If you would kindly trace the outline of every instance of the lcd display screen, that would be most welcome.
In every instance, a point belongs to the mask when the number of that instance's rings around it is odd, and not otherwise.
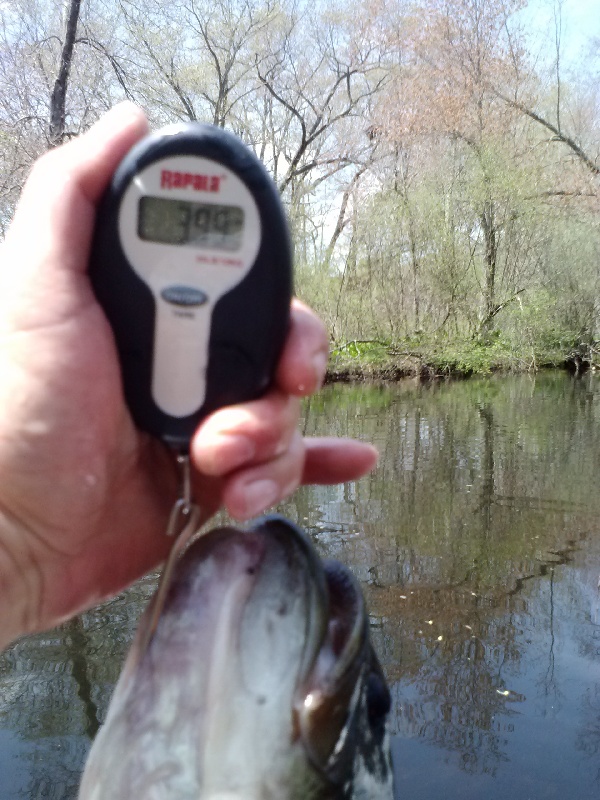
[[[199,248],[223,250],[232,252],[240,249],[244,225],[244,210],[236,206],[195,203],[182,200],[150,196],[145,196],[140,199],[138,209],[138,235],[142,240],[173,245],[186,245]]]

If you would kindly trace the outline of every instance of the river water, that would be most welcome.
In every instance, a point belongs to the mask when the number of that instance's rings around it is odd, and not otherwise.
[[[310,530],[322,554],[345,561],[362,581],[370,608],[372,633],[393,693],[392,728],[397,797],[409,800],[598,800],[600,786],[600,377],[575,379],[559,373],[426,385],[410,381],[389,387],[331,385],[305,407],[305,433],[353,436],[375,442],[382,455],[376,472],[358,482],[335,487],[304,487],[280,511]],[[0,797],[57,800],[74,797],[83,760],[103,715],[139,614],[155,584],[150,576],[110,603],[50,633],[22,640],[0,658]]]

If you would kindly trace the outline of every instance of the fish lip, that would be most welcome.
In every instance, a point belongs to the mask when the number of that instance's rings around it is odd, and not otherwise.
[[[376,659],[369,640],[369,623],[366,603],[358,579],[343,563],[327,559],[323,564],[329,598],[328,631],[319,654],[303,685],[299,686],[295,707],[295,715],[299,738],[312,765],[325,780],[338,785],[343,779],[347,758],[343,744],[346,731],[352,729],[359,707],[362,683],[366,675],[373,667]],[[334,736],[327,746],[323,733],[327,728]]]
[[[305,702],[311,695],[317,704],[325,708],[330,707],[340,691],[347,693],[347,714],[339,735],[352,726],[358,709],[361,680],[368,671],[377,667],[378,661],[369,642],[369,622],[366,602],[358,579],[344,564],[332,559],[322,560],[308,534],[302,529],[279,515],[270,515],[257,521],[252,527],[279,539],[287,548],[300,552],[312,578],[313,597],[309,607],[311,613],[308,621],[306,643],[293,708],[296,733],[313,768],[329,783],[338,784],[344,776],[345,756],[334,746],[326,758],[316,749],[310,719],[315,709]],[[336,641],[336,634],[341,632],[341,641]]]
[[[303,686],[319,655],[327,634],[329,618],[329,594],[325,567],[309,535],[301,528],[280,514],[272,514],[257,518],[247,530],[268,536],[277,541],[292,556],[299,556],[306,564],[305,574],[309,575],[312,594],[308,607],[310,612],[307,622],[305,643],[302,660],[299,669],[299,686]]]
[[[271,514],[260,517],[249,526],[248,531],[267,533],[274,538],[280,540],[286,548],[298,548],[310,568],[310,574],[314,576],[316,587],[325,605],[327,604],[327,594],[326,579],[322,561],[310,537],[304,530],[288,519],[278,514]]]

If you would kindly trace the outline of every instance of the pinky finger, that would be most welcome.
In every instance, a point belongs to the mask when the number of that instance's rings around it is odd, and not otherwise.
[[[302,480],[302,484],[334,484],[354,480],[370,472],[376,465],[378,458],[378,451],[370,444],[351,439],[342,439],[331,437],[305,439],[305,459]]]

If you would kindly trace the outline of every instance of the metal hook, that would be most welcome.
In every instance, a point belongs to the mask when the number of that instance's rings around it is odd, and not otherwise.
[[[189,458],[188,454],[179,454],[176,459],[180,469],[181,490],[179,498],[175,502],[171,511],[167,527],[166,534],[169,538],[175,535],[186,527],[187,519],[192,512],[194,506],[191,495],[191,470]]]
[[[200,508],[193,502],[191,492],[191,468],[188,454],[179,454],[176,459],[180,468],[181,484],[180,496],[174,503],[168,521],[166,533],[167,537],[175,537],[171,549],[165,562],[158,586],[146,619],[146,626],[140,634],[140,658],[145,653],[154,634],[166,597],[169,587],[173,570],[180,554],[199,528]]]

